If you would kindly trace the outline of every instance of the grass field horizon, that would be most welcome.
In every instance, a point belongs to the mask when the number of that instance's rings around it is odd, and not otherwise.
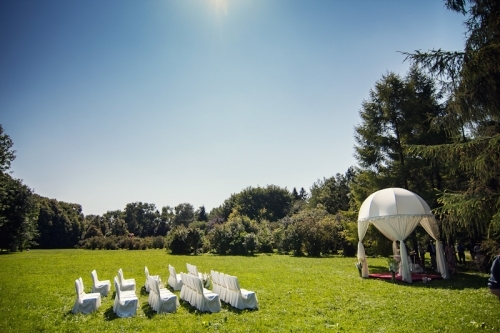
[[[141,251],[69,250],[33,250],[28,252],[0,254],[0,332],[262,332],[455,332],[500,331],[499,302],[487,289],[487,273],[465,272],[456,274],[449,280],[433,280],[429,283],[416,282],[412,284],[373,279],[361,279],[354,265],[355,258],[332,257],[318,258],[294,257],[286,255],[220,256],[207,254],[196,256],[173,256],[162,250],[145,250]],[[186,272],[186,263],[195,264],[200,272],[208,273],[211,269],[237,276],[242,287],[256,292],[259,302],[259,310],[237,310],[224,303],[220,313],[200,313],[184,302],[175,313],[157,315],[147,304],[147,295],[142,288],[145,279],[144,266],[148,267],[150,274],[159,275],[165,284],[168,278],[168,264],[174,266],[178,272]],[[71,314],[75,298],[74,279],[83,277],[86,292],[90,292],[92,283],[90,272],[96,268],[100,279],[113,279],[119,268],[123,269],[125,277],[136,279],[140,307],[134,318],[117,318],[112,311],[114,286],[109,296],[102,299],[102,304],[98,311],[89,315]],[[371,272],[388,271],[386,258],[368,258]]]

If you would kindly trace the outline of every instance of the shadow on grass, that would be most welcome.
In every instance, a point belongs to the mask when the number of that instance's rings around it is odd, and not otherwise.
[[[473,273],[462,272],[462,273],[451,274],[449,279],[435,279],[425,283],[420,280],[414,280],[413,283],[409,283],[401,281],[396,281],[394,284],[417,288],[425,288],[448,289],[454,290],[475,289],[487,288],[487,278]],[[370,266],[370,273],[388,273],[388,268],[383,266]],[[389,279],[379,279],[373,278],[393,285],[393,282]],[[440,274],[438,273],[427,271],[428,274]]]
[[[150,303],[145,302],[142,306],[142,310],[147,318],[150,319],[151,319],[158,314],[153,310],[149,304]]]
[[[250,311],[256,311],[259,309],[252,310],[248,309],[242,310],[237,309],[233,307],[229,304],[224,302],[221,302],[221,310],[226,310],[229,312],[237,314],[241,314]],[[188,302],[181,300],[180,305],[182,307],[187,311],[192,314],[199,315],[202,313],[197,309],[189,304]],[[210,314],[210,312],[202,312],[205,313]]]
[[[104,313],[104,319],[107,321],[111,321],[117,319],[119,319],[119,317],[115,314],[113,310],[113,306],[110,306]]]
[[[150,295],[146,292],[146,290],[145,286],[142,286],[140,290],[140,295],[142,296],[146,296]]]
[[[258,311],[258,309],[238,309],[234,307],[232,307],[229,303],[221,302],[221,309],[227,310],[229,312],[236,314],[243,314],[249,312]]]

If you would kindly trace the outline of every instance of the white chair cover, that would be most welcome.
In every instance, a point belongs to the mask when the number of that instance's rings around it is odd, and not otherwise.
[[[144,285],[146,292],[149,293],[150,291],[151,285],[150,287],[149,279],[150,275],[147,266],[145,266],[145,271],[146,279]],[[159,275],[153,275],[151,276],[155,279],[159,279]]]
[[[202,279],[202,274],[198,272],[197,267],[194,265],[193,265],[186,263],[187,270],[189,275],[195,276],[201,279]]]
[[[181,274],[177,274],[174,267],[169,264],[169,267],[168,265],[170,275],[168,279],[168,283],[171,288],[175,291],[181,290],[183,282],[182,281]]]
[[[138,299],[134,291],[120,291],[119,281],[118,277],[114,277],[114,281],[116,293],[113,306],[113,310],[117,316],[123,318],[135,316],[139,303]]]
[[[181,273],[181,276],[183,283],[180,296],[182,299],[186,301],[194,307],[203,312],[219,312],[221,308],[220,300],[219,295],[211,291],[204,288],[203,287],[201,279],[195,276],[187,274]]]
[[[234,307],[238,309],[244,309],[248,308],[250,309],[254,309],[258,308],[258,301],[255,292],[244,289],[241,289],[237,278],[238,277],[226,275],[226,278],[228,282],[228,290],[230,297],[229,303]]]
[[[122,269],[120,268],[118,271],[118,279],[119,283],[120,291],[134,291],[135,293],[136,288],[136,284],[135,279],[126,279],[124,278]]]
[[[92,293],[86,294],[84,291],[83,281],[81,277],[75,280],[75,288],[77,296],[72,312],[76,313],[80,312],[84,314],[87,314],[97,310],[101,304],[101,293]]]
[[[218,290],[219,298],[223,301],[227,303],[229,303],[228,296],[227,287],[225,279],[226,274],[225,274],[221,272],[216,272],[216,277],[218,285]]]
[[[176,311],[180,304],[177,296],[165,288],[160,288],[159,280],[149,276],[150,291],[150,295],[148,300],[151,307],[158,313],[172,312]]]
[[[212,291],[215,293],[219,294],[219,299],[220,297],[221,301],[223,300],[220,294],[220,290],[221,288],[220,284],[218,280],[219,273],[216,271],[211,270],[210,272],[212,283]]]
[[[110,280],[99,280],[97,274],[96,270],[92,270],[91,274],[93,282],[92,292],[95,293],[100,293],[103,297],[107,296],[110,290],[111,285]]]

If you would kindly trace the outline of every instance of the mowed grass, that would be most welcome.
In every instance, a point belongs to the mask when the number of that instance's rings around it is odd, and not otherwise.
[[[487,290],[487,274],[465,273],[453,275],[451,280],[433,280],[427,284],[420,282],[410,284],[371,279],[361,279],[354,265],[355,259],[338,257],[320,258],[301,258],[279,255],[261,255],[247,257],[203,255],[199,256],[172,256],[161,250],[128,251],[52,250],[33,250],[28,252],[8,254],[4,252],[0,255],[0,332],[274,332],[451,332],[500,331],[500,302]],[[186,270],[186,263],[196,264],[200,272],[208,272],[213,269],[237,276],[242,287],[257,292],[260,309],[238,311],[224,304],[220,313],[200,313],[182,301],[176,313],[157,315],[147,304],[147,295],[141,287],[145,282],[144,265],[154,275],[160,275],[165,284],[168,278],[168,264],[173,265],[178,272]],[[90,292],[92,282],[90,272],[96,268],[100,279],[113,279],[119,268],[123,269],[125,277],[136,279],[140,304],[136,317],[123,319],[115,316],[112,309],[114,293],[114,286],[110,295],[104,298],[98,311],[89,315],[71,314],[75,298],[74,280],[82,276],[86,292]],[[386,258],[368,259],[371,271],[387,271]]]

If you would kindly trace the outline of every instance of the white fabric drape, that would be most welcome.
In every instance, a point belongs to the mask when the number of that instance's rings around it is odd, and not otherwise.
[[[430,216],[425,218],[420,222],[422,226],[426,231],[436,242],[436,258],[437,268],[438,272],[442,275],[443,279],[448,279],[450,278],[445,259],[443,246],[439,239],[440,235],[438,227],[434,217]]]
[[[108,295],[111,285],[110,280],[99,280],[97,274],[96,270],[92,270],[91,274],[93,282],[92,292],[95,293],[100,293],[103,297]]]
[[[254,309],[258,308],[258,301],[255,292],[244,289],[240,287],[237,277],[228,275],[225,275],[226,279],[227,287],[229,294],[229,303],[234,307],[238,309]]]
[[[189,303],[194,307],[203,312],[220,312],[221,306],[219,295],[211,291],[204,288],[202,284],[201,279],[196,276],[188,274],[181,273],[181,276],[183,283],[180,294],[180,298],[185,301]]]
[[[400,242],[401,268],[401,272],[402,280],[411,283],[412,279],[409,264],[407,250],[404,241],[411,233],[422,219],[422,215],[392,215],[388,216],[383,216],[378,218],[374,218],[369,220],[378,230],[393,242],[397,240]]]
[[[175,268],[169,264],[168,266],[170,275],[169,276],[168,280],[168,284],[172,287],[174,291],[178,291],[181,290],[182,286],[182,281],[181,274],[177,274]]]
[[[125,318],[135,316],[137,309],[139,305],[139,301],[136,295],[134,290],[124,291],[120,290],[119,281],[118,277],[114,277],[114,281],[116,293],[113,306],[113,310],[118,317]]]
[[[358,240],[359,238],[357,257],[359,261],[363,263],[362,270],[362,277],[366,278],[369,277],[369,271],[364,248],[362,242],[366,234],[370,222],[366,220],[360,220],[362,221],[358,221]]]
[[[72,312],[76,313],[80,312],[84,314],[87,314],[97,310],[101,304],[101,293],[90,293],[88,294],[84,292],[84,287],[82,278],[81,277],[75,280],[75,288],[77,296]]]
[[[180,304],[177,296],[167,289],[160,287],[160,279],[149,275],[148,282],[150,287],[150,291],[148,301],[152,309],[158,313],[163,313],[172,312],[176,311]]]

